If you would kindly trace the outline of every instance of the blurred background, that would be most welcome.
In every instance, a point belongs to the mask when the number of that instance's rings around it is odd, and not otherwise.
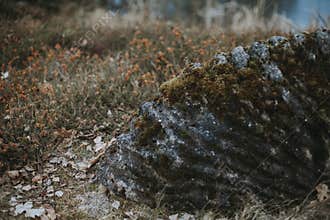
[[[230,28],[236,31],[258,27],[259,28],[279,28],[286,31],[293,29],[301,29],[314,25],[326,26],[329,24],[330,4],[330,0],[237,0],[233,1],[229,0],[196,0],[192,1],[186,0],[85,0],[80,1],[74,0],[68,1],[60,0],[56,1],[40,0],[12,1],[6,0],[2,0],[0,10],[2,17],[17,17],[29,14],[42,17],[38,12],[38,8],[47,10],[47,17],[51,13],[57,13],[60,11],[72,11],[76,8],[82,9],[96,13],[102,13],[102,10],[110,10],[119,13],[121,20],[131,24],[142,22],[160,20],[165,21],[178,22],[189,26],[199,24],[206,28],[216,27],[221,28]],[[29,7],[35,8],[29,12]]]

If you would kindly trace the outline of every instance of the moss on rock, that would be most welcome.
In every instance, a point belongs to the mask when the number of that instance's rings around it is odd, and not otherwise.
[[[249,47],[234,49],[231,55],[222,53],[203,65],[192,65],[186,68],[180,76],[161,85],[161,96],[153,102],[147,102],[141,106],[141,113],[131,131],[118,137],[117,142],[109,152],[100,172],[100,179],[112,192],[133,200],[155,206],[157,202],[157,195],[161,194],[164,202],[169,208],[177,210],[190,210],[207,206],[219,208],[239,206],[245,195],[254,194],[261,200],[280,202],[287,199],[303,199],[324,173],[328,172],[330,133],[329,77],[330,73],[330,32],[326,30],[319,30],[315,32],[296,35],[286,38],[277,36],[265,41],[254,43]]]

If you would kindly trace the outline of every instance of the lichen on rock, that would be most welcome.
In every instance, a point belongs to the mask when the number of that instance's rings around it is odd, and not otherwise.
[[[271,63],[267,64],[263,64],[262,66],[264,70],[264,74],[270,79],[275,81],[279,81],[283,79],[283,75],[281,71],[275,63]]]
[[[269,49],[268,45],[258,42],[256,42],[252,44],[250,48],[250,57],[253,58],[254,58],[262,62],[269,60],[270,52],[269,54]]]
[[[248,63],[249,59],[250,58],[248,52],[247,54],[242,46],[238,46],[233,49],[231,53],[232,62],[236,68],[240,69],[246,67]]]
[[[226,64],[228,63],[228,61],[225,53],[218,53],[220,54],[216,54],[214,57],[217,61],[216,65],[217,63],[217,65]]]
[[[190,210],[208,207],[221,208],[239,207],[245,195],[254,194],[261,200],[279,202],[290,199],[298,201],[306,196],[328,169],[330,144],[330,104],[329,100],[330,54],[329,40],[330,32],[326,30],[319,30],[313,33],[294,35],[286,38],[277,36],[263,42],[253,43],[251,47],[238,47],[232,50],[230,54],[218,54],[209,62],[202,65],[188,67],[180,76],[165,83],[160,88],[162,95],[153,101],[144,103],[141,107],[139,116],[132,121],[131,129],[128,133],[120,135],[114,145],[109,148],[99,173],[99,179],[111,192],[132,200],[154,206],[160,201],[175,210]],[[314,60],[310,60],[310,53],[315,55]]]

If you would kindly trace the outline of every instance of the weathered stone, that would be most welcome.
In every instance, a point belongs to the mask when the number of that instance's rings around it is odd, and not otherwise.
[[[282,43],[270,45],[272,40],[263,43],[271,48],[271,55],[264,64],[249,63],[243,47],[233,50],[227,64],[218,65],[213,60],[199,68],[185,73],[161,86],[162,95],[153,101],[144,103],[141,107],[139,116],[134,119],[129,132],[118,137],[116,143],[109,148],[99,173],[99,179],[111,192],[131,200],[154,206],[160,201],[175,210],[188,210],[208,207],[221,208],[239,207],[245,195],[253,194],[261,200],[278,203],[292,199],[299,201],[305,197],[323,177],[329,177],[330,123],[330,87],[329,83],[330,73],[329,47],[325,45],[330,35],[329,31],[322,31],[321,37],[319,32],[304,34],[304,44],[295,44],[295,36],[289,37]],[[305,55],[311,53],[315,55],[313,62],[306,62],[310,59]]]

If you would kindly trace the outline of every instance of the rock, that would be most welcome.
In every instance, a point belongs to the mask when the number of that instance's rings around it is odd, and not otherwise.
[[[117,137],[107,150],[97,177],[110,192],[128,199],[154,207],[161,201],[170,209],[177,211],[190,211],[203,208],[233,209],[241,207],[247,195],[253,195],[259,200],[277,204],[290,200],[301,201],[322,178],[326,178],[329,172],[330,114],[330,88],[329,84],[330,70],[329,48],[325,45],[320,44],[321,41],[326,43],[330,33],[322,31],[322,36],[317,32],[303,34],[304,44],[296,44],[296,36],[285,38],[277,37],[245,48],[250,54],[246,53],[243,47],[234,48],[226,64],[219,65],[213,60],[199,68],[183,74],[161,85],[161,95],[154,100],[143,104],[140,109],[140,114],[131,123],[130,131]],[[315,53],[315,60],[309,63],[306,54]],[[269,57],[267,52],[261,48],[269,48]]]
[[[231,53],[232,57],[232,61],[235,67],[239,69],[246,67],[248,63],[249,59],[249,55],[247,54],[242,46],[237,46],[239,47],[234,48]]]

